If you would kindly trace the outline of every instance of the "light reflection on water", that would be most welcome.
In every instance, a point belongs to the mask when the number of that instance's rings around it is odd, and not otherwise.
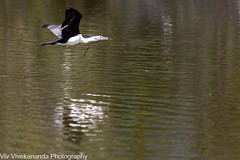
[[[69,128],[69,132],[71,133],[69,138],[73,141],[77,141],[79,137],[78,132],[86,136],[92,137],[89,141],[93,141],[96,137],[97,140],[96,134],[102,131],[98,128],[98,124],[100,124],[108,117],[104,113],[110,104],[109,102],[99,101],[89,98],[100,97],[108,98],[111,96],[106,95],[94,94],[90,93],[86,94],[81,94],[80,97],[87,97],[83,99],[71,98],[72,84],[72,59],[72,55],[71,51],[67,49],[64,53],[64,58],[62,66],[62,71],[64,81],[63,88],[64,97],[61,99],[62,101],[57,103],[55,110],[56,112],[55,119],[56,126],[61,128],[65,127]],[[78,133],[75,136],[74,133]],[[93,133],[96,131],[97,133]]]
[[[109,104],[110,103],[88,99],[75,99],[69,98],[71,99],[64,99],[63,103],[58,103],[58,105],[56,108],[56,114],[55,118],[56,118],[55,122],[58,127],[67,127],[64,125],[65,123],[69,126],[66,128],[70,128],[71,131],[75,131],[83,133],[85,136],[89,136],[93,137],[92,141],[96,135],[97,134],[92,134],[92,131],[96,131],[100,132],[102,131],[98,129],[98,124],[102,124],[107,117],[108,116],[103,113],[106,112],[106,108]]]

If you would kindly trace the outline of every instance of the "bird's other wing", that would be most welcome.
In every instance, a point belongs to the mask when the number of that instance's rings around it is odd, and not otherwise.
[[[41,27],[44,28],[48,29],[55,35],[59,38],[62,38],[62,31],[61,24],[56,24],[58,25],[45,25]]]
[[[69,38],[74,36],[78,34],[80,34],[79,27],[80,21],[82,17],[82,14],[80,13],[76,10],[72,8],[68,8],[67,10],[66,8],[65,15],[65,19],[61,26],[61,28],[65,28],[62,31],[62,37],[65,38]]]

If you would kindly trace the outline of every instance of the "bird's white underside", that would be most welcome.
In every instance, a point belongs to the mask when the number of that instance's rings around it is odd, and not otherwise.
[[[110,40],[112,39],[108,37],[98,36],[100,35],[87,37],[86,38],[84,37],[80,34],[79,34],[75,36],[70,38],[67,42],[68,43],[58,43],[58,45],[74,45],[80,43],[87,43],[99,41],[104,40]]]

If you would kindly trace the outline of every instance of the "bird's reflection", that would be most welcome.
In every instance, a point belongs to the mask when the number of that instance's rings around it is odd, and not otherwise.
[[[81,143],[81,136],[92,136],[91,140],[97,139],[97,134],[100,133],[99,124],[103,123],[106,117],[104,113],[106,108],[109,104],[109,102],[102,101],[110,96],[97,94],[83,93],[76,97],[76,95],[72,99],[72,88],[74,88],[72,81],[72,54],[69,49],[64,52],[64,60],[62,66],[63,84],[62,89],[63,87],[63,96],[62,100],[58,104],[55,110],[55,122],[56,126],[60,129],[63,136],[69,140],[77,143]]]

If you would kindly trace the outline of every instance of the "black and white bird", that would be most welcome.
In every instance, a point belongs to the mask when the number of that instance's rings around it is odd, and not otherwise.
[[[105,40],[110,40],[112,39],[108,37],[104,37],[100,35],[84,37],[80,34],[79,27],[80,21],[83,15],[76,10],[72,8],[67,8],[65,12],[65,19],[62,24],[46,25],[42,26],[42,28],[44,28],[48,29],[54,34],[58,37],[58,39],[50,42],[46,42],[41,44],[42,45],[49,45],[47,44],[56,45],[54,44],[61,45],[74,45],[80,43],[90,43],[90,44],[85,53],[85,55],[92,43],[89,42],[95,42]]]

